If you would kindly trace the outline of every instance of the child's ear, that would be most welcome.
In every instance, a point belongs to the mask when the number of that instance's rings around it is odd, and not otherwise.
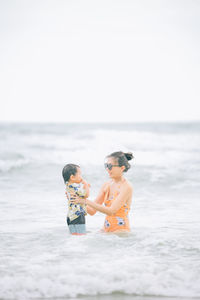
[[[74,179],[74,175],[73,174],[71,175],[70,176],[69,180],[73,180]]]

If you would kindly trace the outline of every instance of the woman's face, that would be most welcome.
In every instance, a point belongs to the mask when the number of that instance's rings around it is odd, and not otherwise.
[[[118,164],[117,159],[116,159],[112,157],[108,157],[106,161],[107,166],[106,169],[109,175],[109,177],[113,178],[117,178],[121,177],[125,168],[126,167],[122,166],[120,167]]]

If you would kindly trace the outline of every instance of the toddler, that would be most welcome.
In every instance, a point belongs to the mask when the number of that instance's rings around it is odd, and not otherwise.
[[[67,164],[63,169],[62,174],[64,181],[66,185],[66,192],[68,200],[68,207],[67,222],[69,229],[70,233],[74,235],[79,235],[84,234],[86,233],[85,220],[85,216],[87,213],[86,205],[84,204],[75,204],[70,201],[73,200],[73,195],[75,194],[79,196],[81,198],[87,198],[89,195],[89,184],[84,180],[83,179],[81,175],[81,171],[79,166],[74,164]]]

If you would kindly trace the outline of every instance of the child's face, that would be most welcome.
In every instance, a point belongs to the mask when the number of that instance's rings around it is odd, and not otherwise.
[[[77,167],[77,173],[75,175],[71,175],[70,180],[71,182],[76,183],[80,183],[82,181],[82,177],[80,168]]]

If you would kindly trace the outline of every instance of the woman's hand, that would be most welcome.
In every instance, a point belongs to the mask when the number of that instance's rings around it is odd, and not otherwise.
[[[86,204],[86,199],[85,198],[81,198],[77,195],[74,193],[72,194],[71,192],[71,196],[72,196],[70,200],[70,203],[77,204]]]
[[[70,198],[73,199],[77,197],[77,194],[73,191],[71,191],[70,194]],[[70,200],[69,197],[69,196],[68,192],[65,192],[67,199]]]

